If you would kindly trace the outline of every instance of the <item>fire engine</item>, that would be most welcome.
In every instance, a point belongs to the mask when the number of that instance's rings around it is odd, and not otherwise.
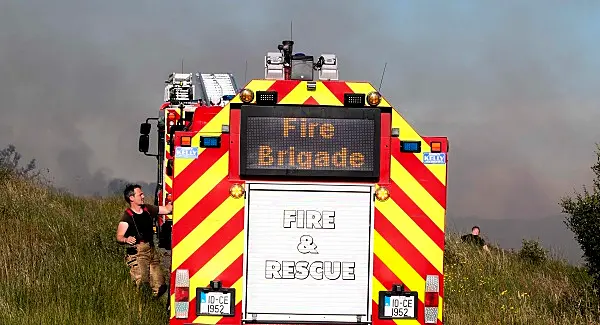
[[[188,124],[176,129],[168,140],[171,154],[167,159],[172,169],[172,196],[173,202],[170,289],[170,324],[391,324],[442,324],[444,283],[443,266],[445,224],[448,139],[442,136],[421,136],[369,82],[344,81],[339,78],[339,61],[335,54],[308,55],[293,52],[294,41],[283,41],[276,50],[264,56],[265,78],[251,80],[225,105],[196,109]]]
[[[140,127],[139,150],[147,156],[157,157],[157,171],[156,188],[154,192],[154,205],[164,205],[172,202],[173,151],[170,140],[176,130],[185,130],[193,120],[194,111],[199,108],[204,109],[225,106],[236,94],[238,90],[234,76],[230,73],[180,73],[172,72],[165,81],[164,100],[158,112],[158,117],[148,118]],[[154,226],[154,230],[158,237],[159,247],[171,251],[172,214],[159,217]],[[157,120],[157,154],[148,154],[151,128],[150,120]]]

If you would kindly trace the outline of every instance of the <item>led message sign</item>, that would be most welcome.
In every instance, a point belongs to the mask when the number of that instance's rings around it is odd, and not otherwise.
[[[281,106],[242,106],[240,144],[240,174],[244,176],[298,176],[321,177],[325,176],[348,177],[379,177],[380,113],[379,109],[362,108]]]

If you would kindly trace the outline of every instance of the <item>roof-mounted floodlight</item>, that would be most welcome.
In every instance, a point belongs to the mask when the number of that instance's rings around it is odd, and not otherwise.
[[[268,52],[265,58],[265,79],[272,80],[280,80],[284,79],[284,55],[279,52]]]
[[[337,58],[335,54],[322,54],[321,57],[323,58],[321,66],[319,72],[319,80],[339,80],[338,63]]]

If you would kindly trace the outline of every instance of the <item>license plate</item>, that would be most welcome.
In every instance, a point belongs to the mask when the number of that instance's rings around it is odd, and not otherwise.
[[[227,315],[231,314],[232,300],[232,294],[229,292],[201,292],[200,294],[199,313],[205,315]]]
[[[396,296],[386,296],[384,300],[384,317],[391,318],[416,318],[417,303],[415,295],[400,295]]]

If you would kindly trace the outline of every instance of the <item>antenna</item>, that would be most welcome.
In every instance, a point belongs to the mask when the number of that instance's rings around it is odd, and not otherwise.
[[[290,40],[293,40],[293,22],[291,19],[290,24]]]
[[[183,75],[184,71],[184,60],[182,57],[181,64],[181,72]]]
[[[248,65],[247,64],[247,59],[245,62],[245,68],[244,79],[245,81],[243,82],[247,83],[247,69]]]
[[[380,91],[382,86],[383,80],[385,73],[385,72],[387,65],[387,61],[384,66],[384,67],[380,83],[378,90],[379,93]]]

